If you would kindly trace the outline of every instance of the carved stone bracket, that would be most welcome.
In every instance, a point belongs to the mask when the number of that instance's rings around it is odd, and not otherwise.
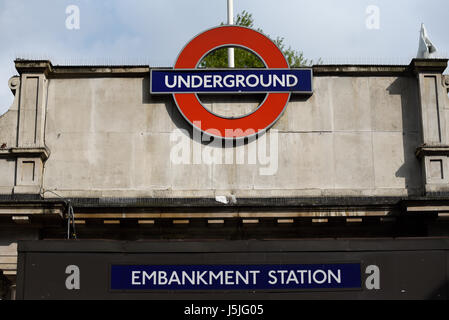
[[[449,94],[449,75],[445,75],[443,78],[443,86],[446,87],[446,88]]]
[[[16,93],[20,86],[20,77],[18,76],[15,76],[11,77],[8,83],[8,85],[13,94],[16,95]]]

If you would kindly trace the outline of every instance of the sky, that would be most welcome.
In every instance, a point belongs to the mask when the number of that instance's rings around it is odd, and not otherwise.
[[[17,73],[13,62],[15,58],[50,59],[54,65],[105,64],[143,64],[153,66],[171,67],[181,49],[197,34],[227,20],[227,0],[20,0],[0,0],[0,115],[4,113],[12,103],[13,97],[8,87],[8,79]],[[417,53],[420,25],[424,22],[431,39],[443,57],[449,56],[449,0],[310,0],[234,0],[235,15],[245,10],[253,14],[255,26],[274,38],[278,36],[285,38],[285,43],[295,49],[303,52],[306,58],[317,60],[321,58],[324,63],[361,63],[408,64]],[[71,4],[79,7],[80,29],[68,29],[66,23],[68,16],[66,10]]]

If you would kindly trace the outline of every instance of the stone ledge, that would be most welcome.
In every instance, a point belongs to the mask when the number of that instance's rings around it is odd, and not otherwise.
[[[53,70],[53,68],[52,63],[48,60],[28,60],[18,59],[13,62],[15,62],[15,66],[19,74],[28,73],[42,73],[46,75],[50,74]]]
[[[47,77],[64,78],[105,77],[136,77],[149,75],[151,69],[160,69],[158,68],[153,68],[147,65],[118,65],[67,66],[53,66],[50,60],[16,60],[15,65],[20,74],[25,73],[44,73]],[[315,76],[338,76],[390,76],[413,75],[413,73],[430,72],[442,73],[447,67],[448,59],[413,59],[409,65],[358,65],[354,64],[338,65],[314,65],[312,68]]]
[[[194,207],[199,208],[230,208],[253,207],[276,207],[306,207],[329,206],[341,206],[339,207],[394,205],[398,203],[401,199],[400,197],[306,197],[302,198],[238,198],[236,203],[229,202],[228,204],[219,203],[214,198],[79,198],[71,199],[73,206],[77,208],[133,208],[140,207],[167,208],[190,208]]]
[[[344,252],[350,250],[357,251],[385,251],[385,242],[392,243],[388,251],[421,250],[446,250],[449,246],[449,238],[382,238],[360,239],[356,241],[349,239],[304,239],[300,241],[296,240],[238,240],[230,241],[218,240],[211,242],[204,241],[200,242],[192,240],[179,242],[162,241],[109,241],[93,240],[71,241],[55,240],[33,241],[18,241],[18,253],[46,252],[87,253],[91,252],[96,253],[100,252],[105,253],[168,253],[205,252],[209,253],[222,252],[293,252],[300,250],[304,252],[314,252],[322,250],[328,252]]]
[[[51,74],[49,74],[49,78],[79,78],[95,76],[112,77],[135,77],[148,75],[150,72],[150,66],[63,66],[56,66]]]
[[[41,187],[38,185],[18,185],[14,187],[13,192],[15,194],[39,194],[41,191]]]
[[[65,205],[62,203],[37,203],[0,203],[0,217],[4,217],[21,216],[49,216],[47,215],[62,217],[64,213],[65,209]]]
[[[297,197],[275,198],[237,198],[237,204],[224,204],[216,202],[214,198],[75,198],[71,197],[57,198],[44,198],[40,195],[12,194],[4,195],[0,195],[0,207],[5,205],[9,206],[32,205],[40,206],[63,205],[70,200],[74,207],[86,209],[111,208],[119,208],[121,213],[123,208],[185,208],[189,209],[194,208],[218,208],[229,209],[241,207],[267,208],[268,209],[282,207],[286,208],[290,207],[294,208],[336,206],[343,207],[368,206],[373,208],[381,206],[395,206],[405,202],[439,202],[443,201],[449,205],[449,193],[437,193],[429,195],[396,197],[379,197],[375,196],[357,197],[344,196],[340,197]]]
[[[290,207],[299,208],[306,207],[337,206],[342,207],[365,206],[375,207],[380,206],[392,206],[397,205],[402,201],[413,199],[426,200],[431,200],[430,198],[422,197],[360,197],[340,196],[342,197],[306,197],[264,198],[237,198],[237,203],[222,204],[218,202],[213,198],[125,198],[121,197],[113,198],[75,198],[71,197],[57,198],[44,198],[37,194],[33,195],[21,194],[12,194],[10,195],[0,195],[0,206],[4,204],[48,204],[63,203],[69,200],[75,208],[91,208],[95,209],[104,208],[186,208],[235,208],[244,207],[267,208]]]
[[[420,73],[438,73],[442,74],[446,69],[448,65],[448,59],[413,59],[410,65],[410,66],[415,74]]]
[[[202,198],[101,198],[69,198],[65,199],[53,198],[43,198],[38,195],[0,195],[0,208],[64,208],[66,202],[70,200],[75,209],[89,213],[95,213],[105,208],[110,214],[112,209],[117,208],[121,214],[130,211],[135,211],[135,208],[155,209],[157,213],[162,208],[177,209],[181,211],[166,211],[184,213],[186,209],[190,212],[202,208],[207,211],[212,208],[226,212],[232,213],[234,209],[251,208],[268,212],[282,208],[289,210],[297,211],[304,208],[309,209],[323,208],[325,210],[332,206],[338,210],[349,208],[356,209],[362,207],[378,210],[382,208],[401,206],[405,204],[434,205],[449,205],[449,191],[422,196],[396,197],[352,197],[282,198],[238,198],[237,204],[219,204],[214,199]],[[149,213],[154,211],[144,211]]]
[[[410,73],[409,66],[405,65],[313,65],[313,72],[314,76],[373,76],[371,75],[379,76],[383,75],[388,76],[400,76],[405,74]]]
[[[4,149],[0,150],[0,158],[34,158],[38,157],[42,159],[42,161],[46,161],[49,157],[50,153],[49,149],[45,147],[40,147],[42,148],[14,148]]]
[[[416,152],[416,156],[421,159],[425,156],[449,156],[449,146],[443,145],[437,146],[433,146],[425,145],[427,146],[422,146],[417,148]]]

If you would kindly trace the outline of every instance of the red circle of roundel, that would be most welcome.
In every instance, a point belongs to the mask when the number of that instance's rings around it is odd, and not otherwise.
[[[196,128],[210,135],[225,138],[242,138],[263,132],[273,125],[282,114],[290,98],[290,93],[269,93],[264,101],[255,112],[240,118],[232,119],[220,117],[208,111],[201,103],[194,92],[186,94],[173,94],[177,105],[184,118]],[[175,69],[194,69],[205,55],[217,47],[228,46],[239,46],[252,50],[261,57],[267,68],[289,68],[288,63],[280,50],[269,38],[258,32],[244,27],[234,26],[222,26],[207,31],[199,35],[186,45],[180,54],[175,65]]]

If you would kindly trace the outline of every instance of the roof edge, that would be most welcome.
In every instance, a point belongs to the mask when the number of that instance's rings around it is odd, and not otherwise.
[[[19,73],[43,73],[50,77],[70,78],[77,77],[95,76],[110,77],[128,77],[147,75],[151,69],[160,69],[144,65],[117,65],[67,66],[53,65],[50,60],[34,60],[16,59],[15,64],[16,68]],[[442,73],[447,69],[449,59],[413,59],[409,65],[363,65],[353,64],[331,65],[316,65],[312,66],[313,70],[315,76],[390,76],[411,75],[425,72]]]

